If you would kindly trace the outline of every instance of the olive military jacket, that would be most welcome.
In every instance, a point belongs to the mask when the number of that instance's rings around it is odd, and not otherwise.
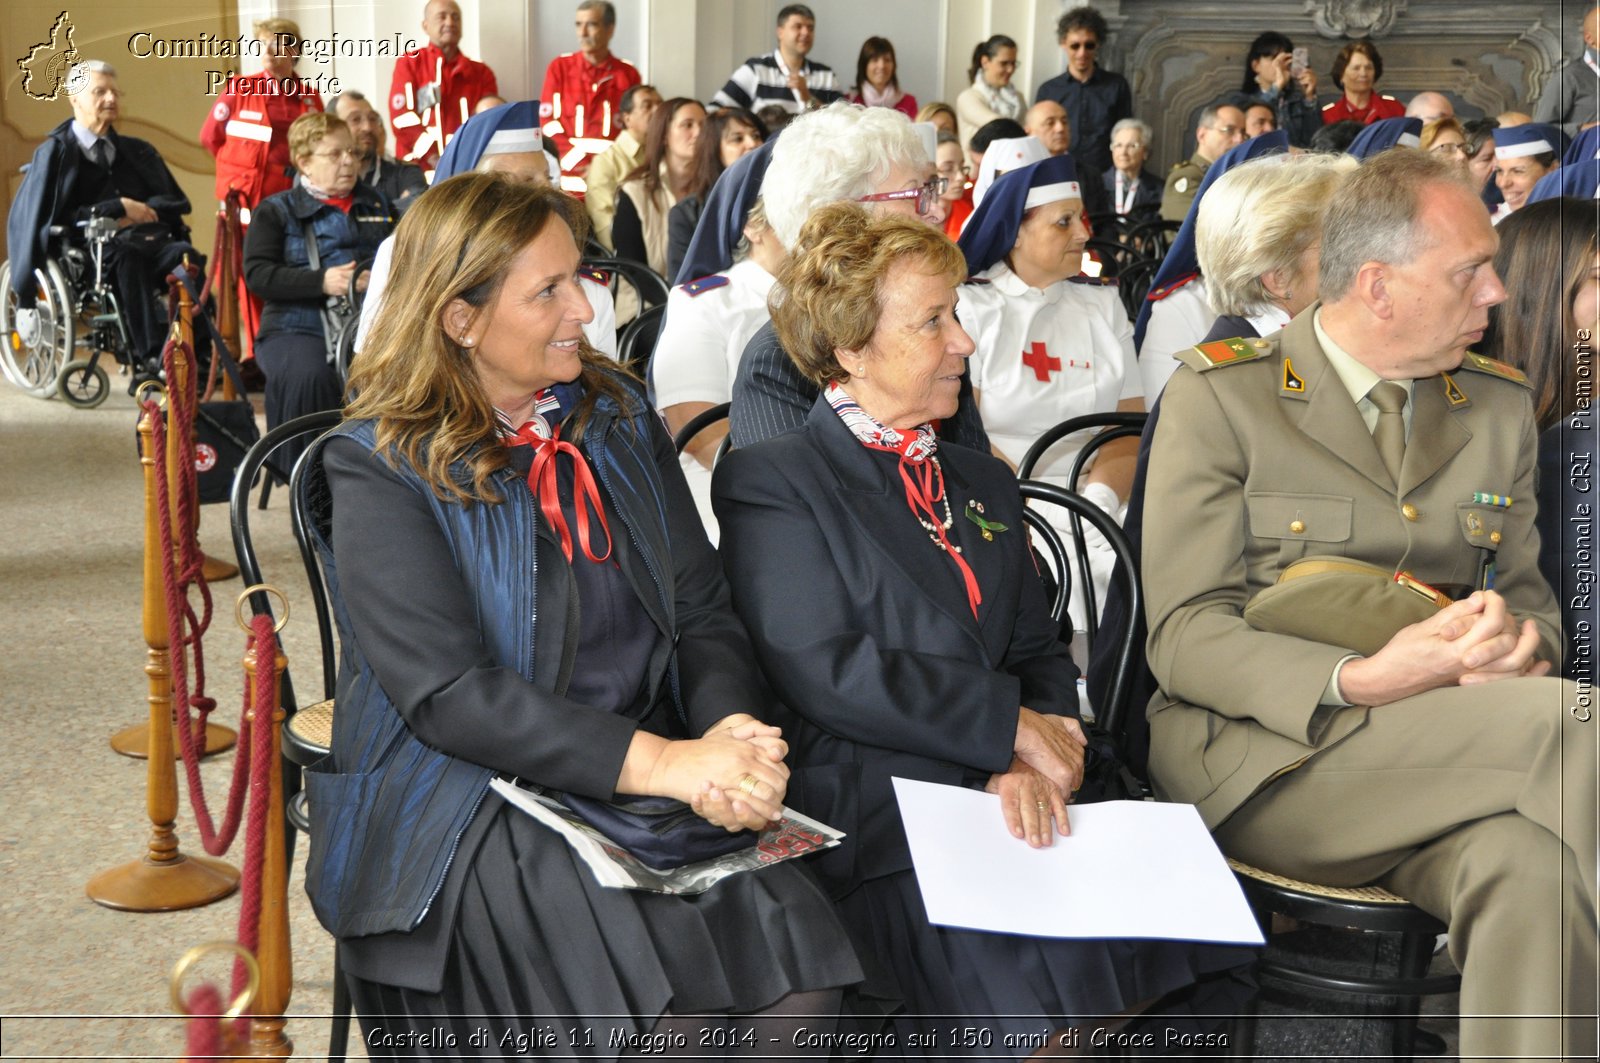
[[[1364,421],[1315,337],[1312,307],[1272,337],[1192,349],[1166,387],[1148,469],[1142,559],[1149,623],[1148,661],[1160,687],[1149,705],[1152,780],[1162,797],[1196,804],[1213,829],[1269,781],[1357,731],[1367,719],[1365,708],[1333,709],[1319,705],[1333,669],[1349,649],[1251,629],[1241,615],[1246,604],[1292,562],[1308,555],[1342,555],[1410,574],[1433,585],[1474,583],[1484,548],[1497,538],[1497,589],[1518,616],[1536,620],[1550,660],[1560,644],[1556,602],[1539,569],[1534,494],[1536,435],[1529,391],[1513,368],[1470,354],[1458,371],[1415,381],[1411,429],[1398,486],[1390,477]],[[1475,492],[1511,498],[1509,508],[1474,502]]]

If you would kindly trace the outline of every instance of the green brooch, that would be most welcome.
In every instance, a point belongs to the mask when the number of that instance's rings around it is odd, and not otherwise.
[[[984,505],[973,500],[969,500],[965,512],[965,516],[980,528],[984,540],[992,541],[996,532],[1004,532],[1008,530],[1008,526],[1002,523],[989,521],[984,516]]]

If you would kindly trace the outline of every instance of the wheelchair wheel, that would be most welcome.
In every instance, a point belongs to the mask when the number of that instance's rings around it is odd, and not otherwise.
[[[58,376],[57,387],[60,396],[73,407],[81,409],[91,409],[103,403],[109,394],[110,384],[108,372],[95,361],[88,359],[79,359],[68,363]]]
[[[36,303],[32,310],[24,310],[17,305],[17,297],[11,286],[11,266],[8,261],[0,269],[0,369],[13,384],[34,397],[49,398],[57,394],[57,379],[73,350],[75,326],[74,303],[70,288],[59,264],[51,260],[35,271]]]

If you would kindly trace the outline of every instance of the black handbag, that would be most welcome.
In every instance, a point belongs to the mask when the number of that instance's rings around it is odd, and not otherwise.
[[[566,793],[549,794],[600,833],[646,865],[657,870],[668,870],[745,849],[755,845],[759,839],[758,833],[750,830],[730,832],[703,819],[687,804],[668,797],[625,796],[615,803]]]
[[[260,437],[253,407],[246,397],[247,393],[239,369],[220,337],[214,336],[215,341],[212,357],[219,360],[240,399],[204,401],[197,404],[195,423],[195,465],[199,503],[229,502],[236,470],[247,452]]]

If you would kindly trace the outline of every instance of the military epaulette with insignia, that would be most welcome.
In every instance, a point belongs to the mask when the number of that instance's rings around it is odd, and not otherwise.
[[[608,286],[612,276],[609,272],[588,266],[581,266],[578,272],[579,276],[599,284]]]
[[[1151,290],[1146,297],[1147,301],[1154,302],[1161,300],[1195,279],[1201,275],[1197,272],[1192,272],[1178,278],[1166,285]]]
[[[1067,278],[1069,283],[1084,285],[1106,287],[1116,287],[1118,283],[1117,278],[1109,276],[1094,277],[1084,274],[1080,274]]]
[[[1242,338],[1230,338],[1203,343],[1177,353],[1175,357],[1198,372],[1205,372],[1216,368],[1228,366],[1258,359],[1271,352],[1273,345],[1272,341],[1264,339],[1247,340]]]
[[[1460,368],[1498,377],[1531,389],[1531,385],[1524,373],[1512,365],[1477,353],[1469,351],[1465,356]]]
[[[726,275],[720,274],[713,274],[684,283],[678,287],[691,297],[696,297],[705,292],[728,285],[730,281]]]

